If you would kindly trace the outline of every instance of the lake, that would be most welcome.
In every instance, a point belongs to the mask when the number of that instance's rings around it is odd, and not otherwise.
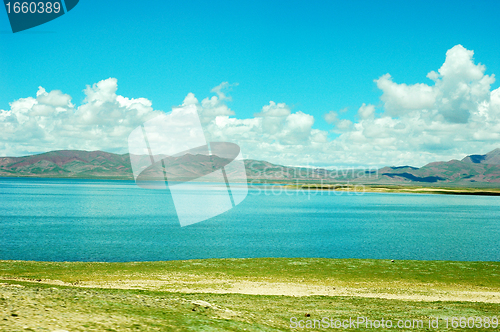
[[[500,197],[409,194],[395,194],[368,193],[360,194],[314,191],[284,192],[277,186],[272,193],[269,187],[252,186],[245,200],[233,209],[212,219],[185,227],[180,227],[169,190],[151,190],[139,188],[131,181],[5,178],[0,178],[0,259],[51,261],[150,261],[207,258],[288,257],[361,258],[390,259],[500,261]]]

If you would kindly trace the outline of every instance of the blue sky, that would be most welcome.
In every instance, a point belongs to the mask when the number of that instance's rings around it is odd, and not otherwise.
[[[223,82],[238,83],[224,94],[233,98],[217,100],[232,110],[230,117],[237,119],[251,119],[272,101],[285,104],[291,115],[300,112],[314,117],[312,128],[326,133],[328,142],[338,139],[346,132],[333,117],[327,122],[323,116],[332,111],[354,125],[360,121],[360,107],[364,104],[374,106],[375,114],[399,118],[402,114],[386,109],[395,102],[380,99],[386,91],[373,82],[389,72],[395,83],[435,85],[426,75],[432,71],[438,71],[445,62],[447,51],[458,45],[474,53],[472,62],[486,65],[484,75],[500,74],[500,56],[499,27],[500,1],[469,2],[461,1],[212,1],[121,1],[117,2],[82,0],[72,11],[53,21],[23,32],[12,34],[5,11],[0,11],[0,110],[8,111],[12,102],[21,98],[35,97],[40,85],[48,92],[57,89],[70,96],[75,109],[85,103],[85,87],[109,78],[117,79],[117,94],[129,98],[145,98],[151,101],[153,110],[169,110],[172,106],[182,104],[188,93],[193,93],[198,101],[216,95],[210,90]],[[494,138],[479,142],[470,137],[462,148],[440,136],[442,140],[411,147],[396,147],[394,154],[379,158],[370,155],[372,162],[362,161],[361,156],[342,159],[352,164],[373,163],[377,164],[424,163],[435,158],[459,157],[463,154],[488,151],[471,151],[483,147],[487,149],[500,143]],[[17,145],[4,134],[0,154],[7,155],[40,152],[55,146],[39,143],[24,144],[19,137]],[[319,148],[320,152],[299,161],[321,164],[334,164],[338,158],[327,159],[336,152],[355,149],[357,145],[342,145],[337,142],[335,148]],[[279,147],[272,153],[260,157],[286,163],[293,161],[293,145],[300,144],[307,152],[307,144],[298,140],[282,139],[288,150],[279,157]],[[253,142],[250,151],[271,147]],[[489,85],[489,92],[499,88],[499,82],[495,81]],[[269,138],[268,144],[278,143],[282,135]],[[119,150],[116,146],[103,148],[112,151]],[[96,145],[82,144],[81,149]],[[249,152],[248,157],[259,157]]]

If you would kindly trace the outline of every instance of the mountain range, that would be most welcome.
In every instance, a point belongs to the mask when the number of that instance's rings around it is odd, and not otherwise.
[[[276,165],[265,161],[251,160],[244,160],[248,181],[271,182],[321,182],[326,183],[347,182],[369,184],[406,184],[444,186],[465,186],[469,187],[494,186],[500,187],[500,148],[483,155],[471,155],[459,160],[433,162],[419,168],[409,166],[387,167],[372,170],[350,169],[335,170],[322,168],[298,167]],[[133,179],[132,170],[129,154],[116,154],[100,151],[61,150],[21,157],[0,157],[0,177],[33,177],[66,178],[114,179]],[[200,174],[200,169],[225,164],[224,160],[202,155],[186,155],[181,157],[171,159],[167,177],[181,174],[187,178],[195,178]]]

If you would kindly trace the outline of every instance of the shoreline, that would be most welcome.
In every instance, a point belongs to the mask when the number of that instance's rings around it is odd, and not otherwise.
[[[327,191],[350,192],[362,194],[366,192],[373,193],[396,193],[419,194],[461,195],[490,196],[500,196],[500,188],[489,186],[463,187],[459,186],[454,187],[446,186],[419,186],[412,184],[376,184],[350,183],[330,183],[326,184],[322,183],[292,183],[288,181],[275,180],[270,182],[264,179],[254,180],[246,182],[251,189],[253,185],[266,186],[278,185],[287,189],[298,190],[314,190]],[[28,179],[51,180],[76,180],[99,181],[131,181],[135,183],[134,179],[114,178],[106,178],[90,177],[86,178],[80,177],[50,177],[28,176],[0,176],[0,179]]]
[[[500,189],[489,189],[465,187],[449,188],[451,187],[425,187],[413,186],[385,185],[346,184],[302,184],[298,185],[285,185],[286,188],[298,190],[316,190],[333,191],[346,192],[363,193],[367,192],[372,193],[396,193],[419,194],[430,194],[453,195],[466,195],[489,196],[500,196]]]

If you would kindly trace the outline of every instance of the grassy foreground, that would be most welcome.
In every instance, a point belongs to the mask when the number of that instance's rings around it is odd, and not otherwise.
[[[399,331],[432,330],[436,331],[457,330],[451,327],[451,317],[500,317],[500,262],[394,261],[384,260],[273,258],[255,259],[222,259],[158,262],[104,263],[65,263],[10,261],[0,261],[0,331],[288,331],[305,330],[295,328],[290,319],[295,316],[305,326],[326,317],[332,322],[365,317],[373,321],[384,319],[396,324],[400,320],[418,323],[411,328],[371,328],[365,324],[337,329],[320,327],[319,323],[306,331],[343,330],[376,330]],[[500,328],[480,327],[461,329],[469,331],[494,331]],[[439,321],[439,328],[429,328],[428,321],[437,317]],[[444,317],[450,317],[448,329]],[[417,325],[422,320],[423,327]]]

